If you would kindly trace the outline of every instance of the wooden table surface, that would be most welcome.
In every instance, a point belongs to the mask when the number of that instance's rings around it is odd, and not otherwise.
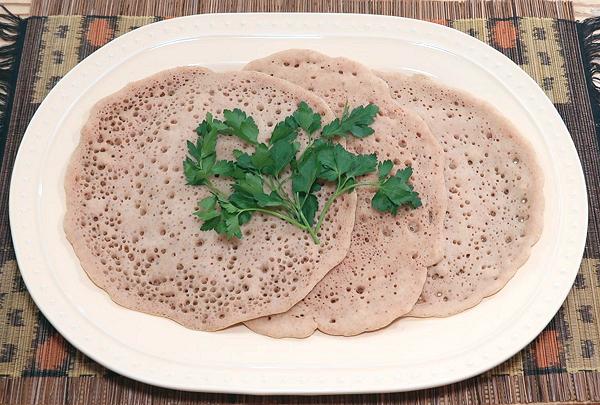
[[[600,0],[574,0],[575,15],[578,20],[582,20],[594,16],[600,16]],[[12,12],[23,17],[29,16],[31,0],[0,0],[0,4],[6,5]]]

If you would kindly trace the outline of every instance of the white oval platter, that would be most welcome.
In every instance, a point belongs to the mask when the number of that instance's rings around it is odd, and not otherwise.
[[[10,195],[10,222],[20,270],[33,299],[47,318],[68,341],[93,359],[116,372],[147,383],[183,390],[241,393],[293,394],[383,392],[414,390],[455,382],[484,372],[515,354],[538,335],[558,310],[573,283],[582,256],[587,226],[586,191],[580,162],[567,129],[549,99],[531,78],[508,58],[474,38],[443,26],[415,20],[382,16],[315,14],[212,14],[171,19],[142,27],[107,44],[75,67],[52,90],[34,116],[23,139],[13,171]],[[545,174],[545,221],[543,234],[527,262],[502,291],[471,310],[445,319],[404,319],[380,331],[350,338],[326,336],[318,333],[306,340],[273,339],[254,334],[240,326],[216,333],[194,332],[168,320],[124,309],[114,303],[87,278],[64,234],[62,224],[65,209],[63,180],[67,162],[79,139],[79,132],[93,103],[133,81],[167,68],[183,65],[203,65],[217,70],[238,69],[246,62],[286,48],[311,48],[335,56],[347,56],[380,70],[420,72],[473,93],[499,107],[532,142]]]

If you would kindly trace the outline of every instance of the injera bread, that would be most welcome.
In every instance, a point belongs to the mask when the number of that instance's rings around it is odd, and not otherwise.
[[[214,73],[202,68],[176,68],[131,84],[95,105],[81,133],[81,140],[70,161],[65,180],[67,210],[64,225],[66,235],[88,276],[116,302],[128,308],[169,318],[190,328],[210,331],[220,329],[245,320],[287,310],[304,297],[327,272],[344,258],[349,246],[356,201],[355,194],[346,195],[335,204],[321,232],[321,245],[316,245],[305,232],[279,219],[257,213],[243,228],[243,239],[228,240],[213,231],[199,231],[200,222],[192,215],[198,200],[208,195],[206,188],[186,185],[181,165],[186,154],[186,140],[196,140],[195,128],[208,112],[221,119],[223,109],[242,108],[254,117],[260,131],[259,142],[269,136],[273,126],[292,112],[301,101],[305,101],[329,121],[334,117],[326,104],[313,94],[295,85],[255,72]],[[248,150],[247,146],[233,136],[221,136],[218,145],[219,159],[231,159],[232,149]],[[322,189],[319,198],[322,206],[332,187]],[[222,180],[216,184],[224,191],[229,190]]]
[[[412,181],[425,205],[415,210],[403,209],[395,216],[381,213],[370,207],[373,190],[359,189],[355,223],[349,255],[322,280],[306,298],[286,313],[245,322],[252,330],[275,337],[306,337],[318,329],[332,335],[353,335],[383,327],[410,310],[418,299],[426,276],[426,268],[443,258],[443,240],[442,231],[446,202],[446,195],[443,177],[443,153],[439,144],[419,117],[399,107],[391,98],[386,84],[361,65],[345,58],[333,58],[309,50],[291,50],[278,53],[248,64],[244,69],[264,72],[300,85],[322,97],[339,116],[347,102],[350,108],[369,103],[379,106],[380,114],[373,125],[374,135],[363,139],[348,139],[348,149],[361,153],[376,153],[380,160],[391,159],[395,164],[395,170],[410,165],[414,171]]]
[[[493,294],[503,287],[530,255],[531,248],[541,236],[543,215],[543,176],[532,147],[521,135],[518,130],[493,107],[463,92],[448,87],[421,75],[408,76],[394,73],[377,73],[390,84],[394,98],[404,106],[417,112],[426,121],[432,132],[442,143],[446,156],[446,184],[448,188],[448,211],[445,222],[446,247],[444,260],[429,269],[427,280],[419,302],[409,315],[420,317],[452,315],[478,304],[483,298]]]

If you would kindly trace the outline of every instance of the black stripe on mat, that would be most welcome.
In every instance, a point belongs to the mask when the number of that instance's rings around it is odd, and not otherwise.
[[[0,165],[4,156],[4,152],[10,120],[11,112],[15,93],[15,89],[23,46],[27,21],[13,14],[4,6],[0,4],[0,38],[7,43],[0,47]]]
[[[582,56],[586,80],[590,97],[590,102],[594,118],[596,135],[600,143],[600,17],[593,17],[585,20],[577,24],[577,30]]]

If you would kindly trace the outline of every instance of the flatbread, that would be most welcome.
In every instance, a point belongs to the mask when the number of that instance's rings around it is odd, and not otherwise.
[[[452,315],[478,304],[482,299],[499,291],[529,257],[531,248],[541,236],[543,215],[543,176],[532,147],[512,124],[493,107],[464,92],[456,90],[421,75],[408,76],[395,73],[378,73],[391,87],[393,96],[400,104],[417,112],[425,121],[442,144],[446,153],[446,182],[448,189],[448,212],[445,223],[446,246],[444,260],[429,269],[427,280],[420,299],[409,315],[423,317]]]
[[[198,200],[208,195],[205,187],[186,186],[181,164],[186,154],[186,140],[196,140],[195,129],[208,112],[220,118],[223,110],[240,107],[253,116],[260,130],[260,142],[269,136],[273,126],[292,112],[301,101],[305,101],[329,121],[334,117],[326,104],[311,93],[295,85],[255,72],[214,73],[206,69],[189,67],[170,70],[131,84],[95,105],[82,132],[80,142],[70,161],[65,180],[67,210],[64,225],[66,235],[86,272],[94,283],[106,291],[115,302],[128,308],[169,318],[190,328],[209,331],[221,329],[245,320],[287,310],[304,297],[327,272],[344,258],[349,247],[356,200],[355,194],[347,195],[335,204],[321,232],[321,245],[315,245],[306,233],[281,220],[259,214],[243,227],[244,239],[230,241],[212,231],[199,231],[200,222],[192,215]],[[232,150],[248,148],[234,137],[221,137],[218,144],[219,158],[231,158]],[[321,205],[332,191],[331,187],[322,189],[319,197]],[[223,191],[228,184],[217,182]]]
[[[413,169],[413,183],[425,205],[415,210],[403,209],[396,217],[376,211],[369,205],[374,190],[359,189],[355,225],[350,249],[346,258],[323,279],[307,297],[288,312],[244,323],[254,331],[274,337],[307,337],[317,329],[332,335],[353,335],[383,327],[409,311],[419,297],[426,275],[426,268],[443,258],[443,238],[442,231],[446,202],[446,195],[443,176],[444,159],[442,149],[422,120],[414,114],[399,107],[390,96],[388,86],[364,66],[344,58],[333,58],[309,50],[291,50],[278,53],[249,63],[244,69],[263,72],[296,83],[322,97],[339,116],[347,102],[350,108],[372,102],[380,107],[380,115],[373,124],[374,135],[361,140],[348,139],[348,149],[361,153],[376,153],[381,160],[390,159],[395,162],[395,170],[411,165]]]

